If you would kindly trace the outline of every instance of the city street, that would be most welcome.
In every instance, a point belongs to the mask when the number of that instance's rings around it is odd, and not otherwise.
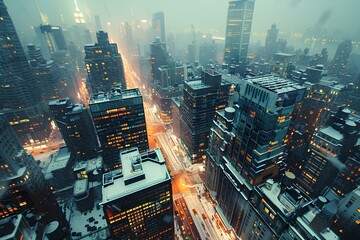
[[[149,143],[151,149],[156,147],[160,148],[165,158],[173,179],[172,183],[173,189],[175,229],[176,239],[234,239],[222,229],[223,224],[219,224],[219,219],[216,215],[214,206],[210,199],[206,197],[203,181],[199,175],[204,169],[204,165],[200,164],[192,165],[184,150],[177,139],[172,133],[172,129],[167,128],[165,123],[161,122],[157,114],[157,106],[151,101],[150,90],[144,88],[145,85],[134,71],[129,62],[122,53],[127,84],[128,88],[139,88],[143,95],[145,116],[146,120]]]

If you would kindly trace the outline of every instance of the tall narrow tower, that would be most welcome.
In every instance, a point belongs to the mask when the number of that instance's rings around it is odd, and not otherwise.
[[[45,113],[45,107],[41,101],[41,94],[36,83],[35,79],[32,75],[31,68],[27,59],[14,25],[5,5],[3,0],[0,0],[0,112],[4,113],[6,119],[13,127],[24,144],[28,144],[45,141],[49,135],[50,125],[48,117]]]
[[[250,37],[252,23],[255,0],[238,0],[229,2],[226,32],[225,45],[224,62],[228,64],[240,64],[241,73],[245,71],[247,56],[248,48]]]

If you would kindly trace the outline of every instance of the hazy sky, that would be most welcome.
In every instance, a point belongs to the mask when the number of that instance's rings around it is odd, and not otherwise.
[[[191,24],[194,24],[196,29],[207,31],[211,29],[215,29],[219,36],[224,36],[228,1],[224,0],[78,0],[79,7],[86,16],[88,21],[90,16],[100,14],[103,25],[109,21],[113,24],[119,23],[122,21],[131,21],[133,12],[134,18],[145,19],[151,19],[152,13],[162,10],[165,14],[166,28],[166,32],[172,31],[174,32],[189,28]],[[269,28],[272,23],[276,23],[281,31],[303,31],[315,25],[323,15],[324,26],[328,27],[329,31],[336,34],[340,38],[351,38],[354,40],[360,40],[360,0],[256,0],[254,17],[253,22],[253,31],[259,31],[264,32]],[[19,30],[30,29],[30,25],[38,25],[40,22],[40,17],[37,11],[35,0],[4,0],[16,25]],[[61,24],[60,14],[63,14],[66,24],[73,25],[73,14],[75,7],[73,0],[38,0],[41,9],[49,18],[51,24]]]

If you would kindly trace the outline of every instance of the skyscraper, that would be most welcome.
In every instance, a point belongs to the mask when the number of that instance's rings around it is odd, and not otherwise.
[[[122,89],[126,89],[126,85],[122,58],[118,50],[116,43],[110,43],[107,32],[100,31],[96,33],[97,37],[97,43],[93,45],[85,45],[85,63],[88,75],[88,84],[90,88],[89,92],[93,92],[102,91],[106,92],[111,90],[112,86],[119,85]]]
[[[217,110],[224,109],[228,103],[230,87],[230,83],[222,81],[221,74],[215,72],[211,70],[212,71],[206,72],[204,70],[202,77],[199,79],[187,81],[184,82],[184,99],[181,106],[181,119],[180,124],[181,134],[181,138],[186,147],[187,152],[193,162],[199,162],[206,158],[206,150],[208,147],[208,139],[209,137],[211,124]]]
[[[174,224],[172,195],[171,178],[166,166],[165,161],[159,149],[148,151],[140,154],[137,148],[131,148],[121,153],[120,157],[123,168],[122,171],[116,171],[108,173],[103,176],[103,199],[102,203],[106,219],[113,239],[174,239]]]
[[[37,216],[43,216],[42,222],[46,224],[54,220],[58,221],[60,228],[66,231],[68,225],[64,215],[60,209],[48,186],[46,185],[44,176],[40,168],[32,156],[26,153],[13,130],[2,118],[0,114],[0,219],[10,216],[30,211]]]
[[[278,32],[279,30],[277,29],[275,24],[274,23],[271,27],[271,29],[269,29],[266,37],[265,46],[265,55],[266,59],[271,60],[272,56],[276,53],[277,49],[277,40]]]
[[[150,67],[152,79],[154,81],[159,81],[161,77],[161,73],[159,69],[162,66],[168,65],[168,60],[173,58],[168,54],[168,53],[166,49],[166,43],[160,41],[160,38],[156,38],[156,41],[150,44]]]
[[[143,104],[143,100],[139,89],[131,89],[123,90],[119,88],[113,88],[110,92],[106,93],[101,92],[92,95],[90,100],[89,105],[98,137],[103,151],[105,168],[109,170],[120,167],[119,156],[119,151],[132,147],[137,147],[141,153],[149,149],[147,135],[146,125]]]
[[[241,64],[240,69],[240,73],[243,73],[245,70],[247,60],[247,56],[251,30],[255,0],[238,0],[229,2],[228,11],[226,31],[225,44],[224,62],[228,64]]]
[[[37,35],[40,42],[41,48],[44,53],[46,58],[51,58],[53,54],[54,54],[59,51],[62,51],[67,50],[67,46],[65,40],[62,29],[60,26],[47,25],[40,25],[39,27],[35,27],[35,31]]]
[[[49,103],[49,106],[53,114],[56,123],[66,144],[72,155],[77,157],[81,160],[86,160],[91,158],[95,156],[99,148],[94,126],[91,117],[89,109],[85,108],[83,104],[72,104],[68,97],[67,99],[54,100]]]
[[[352,44],[351,40],[346,40],[342,42],[341,42],[338,47],[333,60],[329,69],[329,73],[334,75],[342,73],[347,69],[347,64],[349,60],[350,55],[352,50]]]
[[[158,12],[153,14],[152,25],[153,29],[153,33],[154,39],[159,38],[161,42],[166,42],[165,31],[165,27],[164,12]]]
[[[47,115],[45,111],[46,105],[41,102],[41,94],[36,83],[36,81],[33,77],[31,69],[21,44],[13,23],[8,13],[3,0],[0,0],[0,14],[1,18],[0,25],[0,111],[4,113],[7,120],[13,127],[24,144],[29,144],[45,142],[50,133],[50,123]]]

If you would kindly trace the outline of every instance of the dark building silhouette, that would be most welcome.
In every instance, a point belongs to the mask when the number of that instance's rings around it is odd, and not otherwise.
[[[332,74],[336,75],[344,72],[347,68],[347,66],[352,49],[352,44],[351,40],[346,40],[342,42],[341,42],[338,47],[333,60],[331,64],[329,69],[329,73]]]
[[[217,60],[217,46],[214,40],[209,44],[205,43],[204,44],[199,46],[199,64],[202,66],[206,67],[206,66],[209,62],[211,60],[216,62]]]
[[[112,86],[119,85],[122,89],[126,89],[126,84],[124,72],[123,62],[121,56],[118,51],[116,43],[110,43],[108,38],[108,34],[100,30],[97,34],[97,43],[93,45],[85,45],[85,63],[88,75],[88,90],[90,87],[90,92],[102,91],[106,92],[111,90]]]
[[[158,12],[153,14],[152,22],[153,34],[154,39],[160,38],[161,43],[162,42],[166,42],[165,27],[165,25],[164,12]]]
[[[40,42],[41,48],[46,58],[51,58],[53,54],[58,53],[56,52],[67,50],[67,45],[64,36],[62,28],[60,26],[46,25],[40,25],[39,27],[35,27],[35,31]]]
[[[277,52],[277,39],[279,30],[277,29],[275,24],[274,23],[268,31],[265,42],[265,56],[267,60],[271,60],[272,56]]]
[[[13,23],[7,11],[4,1],[0,0],[0,15],[2,19],[0,22],[0,111],[5,114],[6,120],[11,124],[21,140],[24,144],[28,145],[47,141],[50,131],[50,122],[46,110],[46,105],[41,100],[41,93],[35,79],[32,74],[31,68],[26,57]]]
[[[202,73],[202,78],[184,82],[184,99],[181,106],[181,120],[180,124],[181,132],[181,138],[186,148],[188,154],[192,161],[193,162],[199,162],[206,158],[206,150],[208,147],[208,140],[212,121],[215,115],[215,111],[223,109],[227,106],[229,98],[230,83],[222,81],[221,74],[215,72],[211,70],[212,71]]]
[[[86,160],[95,157],[99,148],[94,126],[91,117],[89,109],[85,108],[84,104],[73,104],[68,97],[65,99],[55,100],[50,102],[49,105],[55,120],[56,124],[59,129],[68,148],[72,155],[80,160]]]
[[[253,16],[255,0],[237,0],[235,1],[230,1],[228,7],[227,25],[226,28],[225,45],[224,62],[227,64],[240,64],[240,73],[244,73],[246,68],[248,48],[250,40],[250,36]]]
[[[159,68],[163,66],[168,65],[168,60],[173,58],[168,54],[168,53],[166,49],[166,43],[160,41],[160,38],[157,38],[156,41],[150,44],[150,65],[151,75],[154,82],[159,80],[161,77],[161,73]]]
[[[119,157],[119,152],[127,148],[136,147],[142,152],[149,150],[142,95],[138,89],[131,89],[123,90],[119,88],[114,88],[109,92],[105,93],[101,92],[92,95],[89,104],[96,131],[103,151],[103,156],[105,167],[108,170],[120,167]]]
[[[44,58],[40,49],[34,45],[28,44],[28,50],[29,60],[34,77],[36,80],[43,99],[46,101],[48,101],[64,97],[65,93],[67,93],[68,83],[67,79],[63,73],[63,72],[53,60],[49,60]]]
[[[60,227],[65,233],[69,226],[64,215],[46,183],[43,173],[37,163],[31,155],[26,153],[12,128],[4,121],[0,115],[0,199],[0,219],[18,214],[31,212],[37,216],[42,216],[40,222],[46,224],[54,220],[58,221]]]

